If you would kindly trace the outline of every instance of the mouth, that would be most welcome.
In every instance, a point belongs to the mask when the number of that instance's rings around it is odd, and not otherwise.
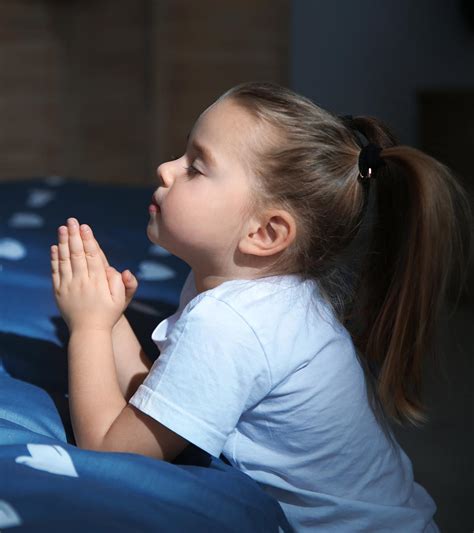
[[[150,216],[151,215],[156,215],[161,212],[161,209],[154,195],[151,198],[151,202],[148,208]]]

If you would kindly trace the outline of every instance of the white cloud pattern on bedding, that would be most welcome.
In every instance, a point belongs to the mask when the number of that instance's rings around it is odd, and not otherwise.
[[[20,228],[29,228],[42,227],[44,224],[44,219],[39,215],[35,213],[21,212],[17,212],[12,215],[8,221],[8,225],[11,227]]]
[[[27,255],[26,248],[22,243],[14,239],[8,238],[0,239],[0,258],[3,258],[13,260],[18,260],[22,259]]]
[[[79,477],[75,468],[71,457],[65,449],[58,445],[26,444],[30,455],[18,456],[14,462],[36,469],[59,475],[63,475],[71,477]]]
[[[16,511],[8,501],[0,499],[0,528],[6,528],[19,526],[23,523],[20,517]]]

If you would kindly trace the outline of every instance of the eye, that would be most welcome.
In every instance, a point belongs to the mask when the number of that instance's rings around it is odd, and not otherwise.
[[[191,166],[184,167],[188,176],[191,178],[195,176],[196,174],[200,174],[200,173],[195,167],[191,165]]]

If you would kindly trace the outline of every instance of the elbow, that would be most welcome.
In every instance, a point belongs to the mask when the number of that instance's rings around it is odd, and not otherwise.
[[[95,440],[96,441],[82,439],[81,441],[76,440],[76,444],[77,448],[84,450],[93,451],[107,451],[105,448],[104,443],[103,441],[99,441]]]
[[[151,458],[170,462],[172,459],[165,458],[160,447],[155,447],[151,448],[139,446],[136,441],[128,439],[121,440],[116,438],[116,436],[106,434],[103,439],[99,442],[94,443],[93,447],[94,451],[121,453],[128,453],[140,455]]]

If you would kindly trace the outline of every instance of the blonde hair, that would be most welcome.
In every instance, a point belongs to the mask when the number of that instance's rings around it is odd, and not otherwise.
[[[428,420],[421,400],[422,362],[427,356],[435,356],[434,335],[451,276],[456,268],[460,271],[459,297],[464,283],[471,244],[470,229],[471,213],[466,193],[451,171],[443,164],[416,148],[398,145],[396,138],[386,125],[373,117],[357,116],[349,122],[315,105],[311,100],[277,84],[266,82],[248,82],[235,86],[219,98],[230,98],[254,117],[258,123],[267,125],[268,140],[254,148],[252,167],[256,178],[254,199],[251,209],[262,209],[270,205],[283,207],[294,216],[297,225],[296,238],[271,267],[268,275],[298,273],[305,279],[316,280],[321,293],[339,320],[349,330],[368,380],[368,387],[382,411],[398,424],[408,422],[417,425]],[[362,133],[368,141],[382,147],[381,156],[385,164],[371,181],[369,199],[358,179],[358,157],[362,146],[356,132]]]

